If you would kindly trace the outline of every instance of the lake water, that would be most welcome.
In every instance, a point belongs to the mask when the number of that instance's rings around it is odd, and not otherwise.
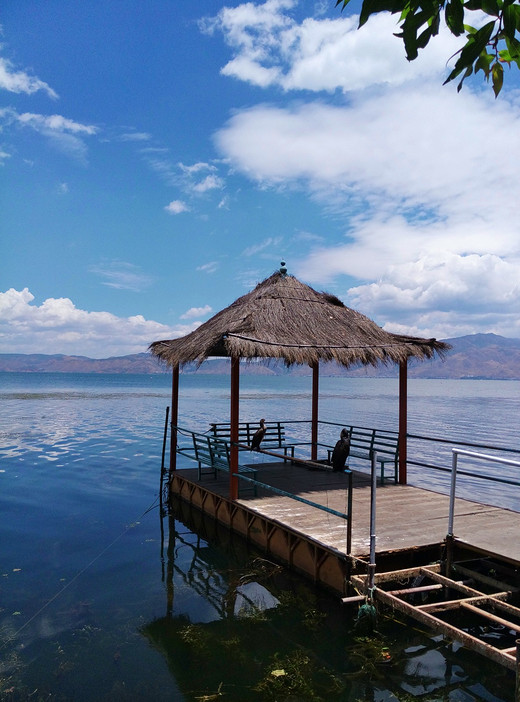
[[[267,561],[219,526],[179,504],[162,520],[157,505],[165,408],[170,402],[169,376],[14,374],[0,374],[0,700],[218,700],[365,700],[378,701],[441,700],[513,700],[514,679],[499,667],[408,624],[380,615],[376,633],[368,636],[355,625],[351,610],[340,609],[337,599]],[[519,382],[409,380],[409,433],[518,449],[520,386]],[[397,429],[397,380],[321,378],[320,419]],[[241,377],[241,419],[308,419],[310,412],[310,377]],[[229,417],[229,382],[227,376],[181,375],[179,424],[206,432],[209,422]],[[491,490],[479,479],[462,480],[461,490],[480,491],[485,498],[518,509],[517,489],[495,484]],[[417,441],[410,452],[450,466],[450,449]],[[445,489],[449,477],[411,466],[410,481]],[[509,477],[519,478],[511,467]]]

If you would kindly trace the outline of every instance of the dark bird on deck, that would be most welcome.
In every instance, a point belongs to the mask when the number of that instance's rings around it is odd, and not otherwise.
[[[265,419],[262,418],[260,421],[260,427],[253,436],[251,444],[251,450],[259,450],[260,444],[264,437],[266,433]]]
[[[333,451],[331,460],[334,473],[335,472],[343,472],[345,468],[346,462],[350,452],[350,431],[343,427],[340,434],[340,438],[336,444]]]

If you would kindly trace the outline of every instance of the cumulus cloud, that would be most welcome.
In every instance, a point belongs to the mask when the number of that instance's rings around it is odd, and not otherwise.
[[[472,254],[482,262],[494,256],[515,268],[520,252],[516,207],[516,170],[520,155],[520,121],[514,95],[495,102],[487,94],[459,93],[439,87],[410,85],[397,90],[382,90],[360,95],[344,105],[332,105],[317,101],[280,107],[262,105],[237,112],[215,136],[217,147],[233,168],[263,187],[291,186],[308,193],[322,206],[346,221],[344,241],[317,242],[293,264],[296,273],[310,282],[322,284],[345,276],[362,281],[382,280],[391,285],[395,271],[408,264],[428,267],[437,254],[442,254],[435,264],[439,277],[456,281],[459,276],[465,277]],[[353,297],[361,310],[393,323],[403,318],[396,299],[384,306],[381,296],[368,296],[365,289]],[[480,283],[469,278],[462,294],[451,298],[453,306],[478,290]],[[519,331],[512,315],[501,317],[500,330],[508,337]],[[483,315],[468,309],[468,326],[485,331]],[[489,278],[500,280],[499,267],[486,271]],[[505,291],[491,297],[495,305],[502,305]],[[425,296],[431,309],[435,309],[437,298]],[[517,315],[520,307],[513,294]]]
[[[69,298],[48,298],[40,305],[33,304],[34,296],[26,287],[21,292],[12,288],[0,294],[0,351],[4,353],[33,353],[36,347],[40,353],[61,353],[86,355],[97,358],[134,353],[144,352],[152,341],[163,338],[173,338],[190,333],[198,324],[171,327],[137,315],[125,318],[104,311],[92,312],[78,309]]]
[[[23,71],[16,70],[13,65],[8,59],[0,57],[0,88],[14,93],[19,93],[32,94],[39,91],[43,91],[50,97],[54,99],[58,98],[57,93],[45,82]]]
[[[180,319],[194,319],[203,316],[205,316],[212,312],[212,306],[206,305],[202,307],[193,307],[189,309],[184,313],[180,317]]]
[[[122,261],[113,261],[103,263],[90,267],[89,271],[99,276],[102,280],[102,284],[115,289],[139,292],[145,289],[151,285],[153,281],[151,277],[143,273],[139,267],[133,264]]]
[[[468,311],[476,311],[486,313],[495,308],[499,300],[505,312],[516,313],[520,300],[520,261],[508,262],[497,256],[488,254],[481,256],[475,254],[460,255],[448,252],[425,256],[420,260],[389,267],[387,276],[378,282],[352,288],[349,292],[354,300],[369,309],[377,306],[381,309],[386,305],[403,310],[422,310],[434,307],[445,311],[462,306]]]
[[[180,200],[174,200],[169,203],[164,209],[170,214],[174,215],[189,211],[189,208],[185,202]]]
[[[299,23],[289,12],[299,4],[295,1],[269,0],[262,4],[244,3],[233,8],[225,7],[214,17],[206,20],[201,24],[203,31],[210,33],[220,32],[235,55],[221,70],[223,74],[262,88],[277,86],[285,90],[328,91],[350,91],[383,84],[397,86],[411,80],[416,80],[446,72],[446,60],[460,48],[462,42],[443,30],[415,62],[405,62],[402,42],[394,36],[398,28],[396,16],[385,13],[374,16],[358,31],[359,16],[339,16],[334,19],[308,17]]]

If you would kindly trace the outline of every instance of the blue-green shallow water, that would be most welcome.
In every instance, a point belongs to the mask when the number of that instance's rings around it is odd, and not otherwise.
[[[0,700],[194,700],[210,694],[221,700],[512,700],[514,683],[510,674],[479,657],[435,639],[411,625],[380,617],[377,634],[367,639],[333,597],[262,561],[241,541],[181,505],[172,517],[164,519],[163,542],[157,500],[165,409],[170,395],[168,376],[123,376],[44,374],[0,374]],[[410,432],[452,436],[518,448],[519,383],[479,381],[410,381]],[[321,378],[321,418],[395,429],[397,380]],[[309,415],[310,378],[241,378],[241,419],[260,417],[307,419]],[[206,431],[208,422],[229,416],[228,379],[215,376],[181,376],[180,423]]]

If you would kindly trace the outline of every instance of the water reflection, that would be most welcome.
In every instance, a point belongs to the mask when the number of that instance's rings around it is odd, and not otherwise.
[[[141,629],[142,633],[162,655],[186,700],[208,700],[311,701],[340,700],[373,702],[399,700],[492,700],[505,702],[513,694],[514,682],[511,674],[439,637],[431,636],[407,622],[400,622],[382,612],[378,614],[377,631],[363,630],[356,625],[355,612],[344,607],[333,597],[312,588],[281,567],[250,551],[243,540],[182,502],[174,500],[171,509],[165,513],[164,546],[161,550],[162,575],[165,585],[165,614],[152,620]],[[227,552],[227,563],[222,562],[222,548]],[[187,590],[196,603],[186,601]]]
[[[202,515],[178,505],[162,520],[147,509],[157,496],[165,408],[170,400],[170,380],[166,377],[147,378],[92,376],[79,378],[37,375],[3,379],[3,412],[0,422],[0,557],[0,701],[9,702],[54,700],[59,702],[184,701],[219,694],[223,700],[401,700],[512,700],[511,675],[483,659],[380,613],[377,634],[369,635],[354,628],[354,614],[342,608],[335,599],[275,565],[263,563],[247,544]],[[410,383],[411,420],[435,433],[493,435],[497,443],[517,444],[519,433],[518,384],[452,383]],[[322,379],[321,418],[392,428],[397,418],[397,381]],[[267,417],[309,419],[310,379],[278,378],[270,382],[244,378],[241,411],[244,420]],[[229,415],[229,378],[181,378],[183,390],[179,415],[188,426],[206,431],[210,422]],[[472,424],[472,413],[479,412],[475,397],[486,403],[486,426]]]

